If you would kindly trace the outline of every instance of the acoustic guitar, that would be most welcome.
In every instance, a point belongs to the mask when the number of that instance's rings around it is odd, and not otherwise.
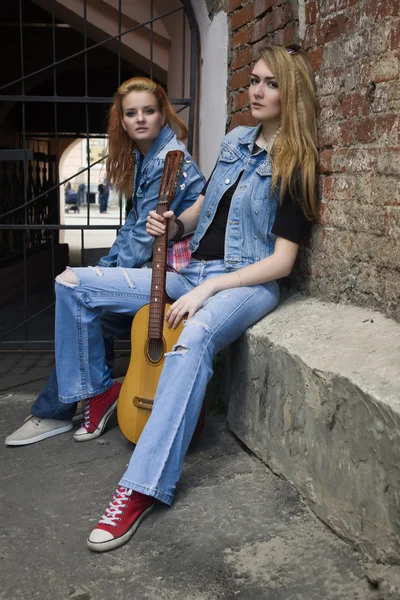
[[[168,328],[165,318],[165,314],[169,307],[165,290],[168,232],[168,219],[165,233],[154,240],[150,303],[141,308],[134,317],[131,330],[131,356],[129,366],[119,396],[117,408],[117,416],[120,429],[126,438],[136,444],[150,416],[157,387],[164,361],[164,354],[172,350],[173,345],[177,343],[178,338],[183,328],[182,321],[176,329]],[[175,194],[178,180],[181,173],[184,155],[182,151],[169,151],[166,156],[160,185],[159,198],[156,211],[159,215],[163,215],[169,208]]]

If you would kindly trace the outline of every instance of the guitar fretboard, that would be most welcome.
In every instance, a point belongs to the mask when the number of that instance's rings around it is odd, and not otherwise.
[[[164,317],[164,308],[166,295],[165,292],[166,268],[167,250],[167,241],[168,229],[165,234],[155,239],[153,251],[152,276],[148,335],[149,339],[160,339],[162,336]],[[163,215],[167,210],[166,206],[160,202],[157,207],[157,213]]]

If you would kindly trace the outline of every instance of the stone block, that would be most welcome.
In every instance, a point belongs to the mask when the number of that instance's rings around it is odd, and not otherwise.
[[[339,534],[357,545],[373,558],[384,563],[400,563],[399,485],[400,479],[400,325],[378,313],[357,307],[326,303],[298,294],[283,302],[278,309],[251,328],[226,354],[224,393],[229,400],[228,423],[235,435],[273,470],[293,482],[316,514]]]

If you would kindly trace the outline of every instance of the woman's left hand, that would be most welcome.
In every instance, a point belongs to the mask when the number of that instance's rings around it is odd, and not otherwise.
[[[189,319],[203,306],[207,299],[211,297],[214,293],[212,282],[212,279],[201,284],[189,292],[182,296],[171,305],[166,314],[166,319],[169,327],[175,329],[183,318]]]

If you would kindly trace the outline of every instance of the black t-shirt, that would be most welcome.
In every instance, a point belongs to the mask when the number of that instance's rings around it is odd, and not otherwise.
[[[224,258],[224,250],[226,226],[231,200],[243,173],[243,170],[239,175],[236,181],[225,193],[221,199],[218,206],[213,220],[200,242],[198,248],[192,255],[193,258],[200,260],[215,260]],[[304,233],[309,223],[298,203],[293,200],[289,190],[287,190],[282,201],[278,206],[274,224],[271,231],[275,235],[293,242],[299,244]],[[212,175],[211,175],[200,194],[205,195],[210,180]],[[255,147],[256,152],[260,150],[256,145]]]

